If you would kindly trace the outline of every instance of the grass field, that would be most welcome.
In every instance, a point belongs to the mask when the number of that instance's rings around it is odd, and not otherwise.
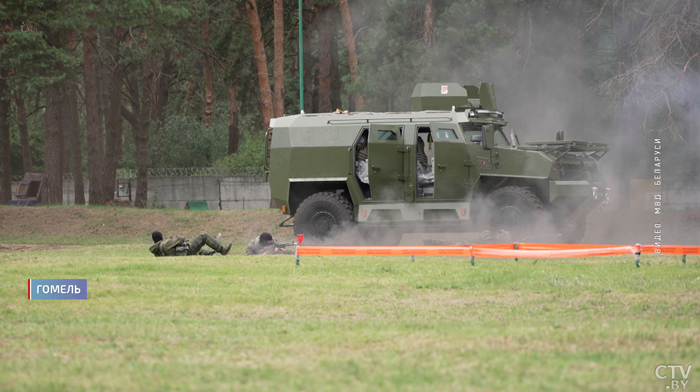
[[[0,390],[7,391],[377,391],[663,391],[668,383],[655,377],[654,370],[660,364],[693,365],[687,390],[700,390],[700,333],[700,258],[689,257],[685,266],[678,257],[643,256],[641,268],[635,268],[633,256],[559,260],[476,260],[475,268],[460,258],[390,258],[302,257],[300,268],[294,265],[294,256],[153,258],[143,242],[36,250],[0,252]],[[27,301],[27,279],[88,278],[88,301]],[[243,251],[241,243],[233,251]]]

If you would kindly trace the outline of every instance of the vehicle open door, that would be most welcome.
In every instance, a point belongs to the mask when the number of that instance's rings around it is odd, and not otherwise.
[[[404,172],[405,166],[404,158],[406,150],[404,143],[403,126],[389,124],[371,124],[369,135],[369,165],[368,172],[372,201],[403,201],[404,195],[404,184],[407,179]]]
[[[466,144],[459,136],[459,130],[456,124],[446,123],[431,123],[431,132],[435,150],[434,163],[434,199],[439,200],[464,200],[467,196],[470,186],[470,166],[472,166],[469,157]]]

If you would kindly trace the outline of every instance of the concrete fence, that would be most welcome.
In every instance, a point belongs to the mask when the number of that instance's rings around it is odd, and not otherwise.
[[[242,176],[202,176],[180,177],[148,177],[148,208],[162,208],[183,209],[187,201],[202,200],[207,202],[209,209],[221,210],[240,209],[252,209],[269,208],[270,194],[269,184],[265,182],[262,175],[244,175]],[[134,199],[136,194],[136,179],[118,179],[119,189],[115,189],[115,195],[114,200],[126,201]],[[74,204],[75,196],[75,184],[73,180],[64,180],[63,199],[64,204]],[[89,181],[85,179],[85,200],[88,201]],[[14,198],[18,183],[13,183],[12,193]]]
[[[203,200],[207,202],[209,209],[221,210],[240,209],[257,209],[269,207],[270,195],[269,183],[264,182],[263,175],[242,175],[238,176],[198,176],[148,177],[148,208],[164,208],[183,209],[188,200]],[[700,188],[678,184],[669,185],[662,188],[654,186],[652,180],[630,180],[630,210],[653,210],[656,195],[662,193],[664,209],[672,210],[700,209]],[[121,189],[115,189],[115,200],[129,200],[128,185],[130,184],[131,201],[136,195],[136,178],[117,180],[122,185]],[[64,180],[64,204],[74,204],[75,193],[73,180]],[[616,209],[619,201],[613,189],[610,208]],[[85,200],[88,200],[89,181],[85,179]],[[12,183],[13,199],[16,192],[18,183]]]

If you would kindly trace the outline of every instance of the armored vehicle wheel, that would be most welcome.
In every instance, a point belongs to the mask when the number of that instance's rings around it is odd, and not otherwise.
[[[537,232],[538,226],[544,222],[544,207],[540,199],[532,192],[525,188],[516,186],[508,186],[496,190],[488,195],[483,206],[484,210],[480,212],[482,225],[492,233],[496,233],[500,230],[504,230],[509,233],[513,241],[521,241],[527,237],[543,234]]]
[[[304,234],[304,244],[315,245],[340,245],[341,235],[353,226],[353,209],[351,204],[344,196],[329,192],[321,192],[312,195],[305,199],[299,206],[295,215],[294,224],[294,230],[295,234]]]

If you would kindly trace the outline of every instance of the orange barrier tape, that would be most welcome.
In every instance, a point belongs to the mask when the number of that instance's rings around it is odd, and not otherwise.
[[[537,250],[562,250],[585,249],[603,249],[620,247],[625,245],[582,244],[558,244],[536,243],[518,243],[518,250],[526,250],[530,251]],[[688,255],[700,255],[700,246],[680,245],[664,245],[660,246],[650,245],[642,245],[642,254],[665,254]],[[452,245],[455,246],[471,246],[476,249],[479,248],[514,249],[514,244],[510,243],[504,244],[485,244],[463,245]]]
[[[582,249],[592,249],[615,248],[620,247],[625,245],[580,244],[557,244],[535,243],[518,243],[518,250],[559,250]],[[670,245],[663,245],[658,247],[653,245],[642,245],[642,254],[657,254],[700,255],[700,246]],[[475,248],[490,247],[496,247],[500,249],[513,249],[514,244],[500,244],[476,245],[470,245]]]
[[[502,243],[500,244],[482,244],[460,245],[455,245],[453,246],[472,247],[488,248],[495,249],[514,249],[514,244],[512,243]]]
[[[688,255],[696,255],[700,254],[700,246],[694,246],[672,245],[663,245],[658,247],[654,245],[642,245],[642,254],[665,254]]]
[[[474,257],[501,258],[554,258],[577,257],[600,256],[635,254],[638,250],[638,246],[620,246],[601,248],[569,249],[539,250],[524,250],[519,246],[519,250],[507,249],[495,249],[483,248],[476,246],[472,246],[472,253]]]
[[[678,246],[664,245],[659,247],[652,245],[601,245],[579,244],[541,244],[519,243],[517,251],[514,244],[455,245],[441,246],[418,246],[414,247],[400,246],[355,247],[351,246],[328,247],[324,246],[297,246],[296,251],[298,256],[310,256],[314,255],[323,256],[449,256],[495,258],[555,258],[601,256],[633,254],[637,253],[654,254],[700,255],[700,246]]]
[[[525,250],[559,250],[582,249],[592,249],[611,248],[618,247],[626,245],[613,245],[591,244],[557,244],[535,243],[518,243],[518,249]]]
[[[298,256],[309,256],[313,255],[328,256],[455,256],[470,257],[470,247],[440,246],[420,246],[416,247],[396,246],[357,247],[349,246],[328,247],[324,246],[297,246],[296,251]]]
[[[386,246],[366,247],[341,246],[337,247],[314,246],[297,246],[296,251],[298,256],[309,256],[313,255],[320,256],[444,256],[514,258],[552,258],[575,257],[633,254],[638,252],[638,246],[621,246],[601,248],[538,250],[520,250],[475,246],[424,246],[414,247],[398,246],[390,247]]]

